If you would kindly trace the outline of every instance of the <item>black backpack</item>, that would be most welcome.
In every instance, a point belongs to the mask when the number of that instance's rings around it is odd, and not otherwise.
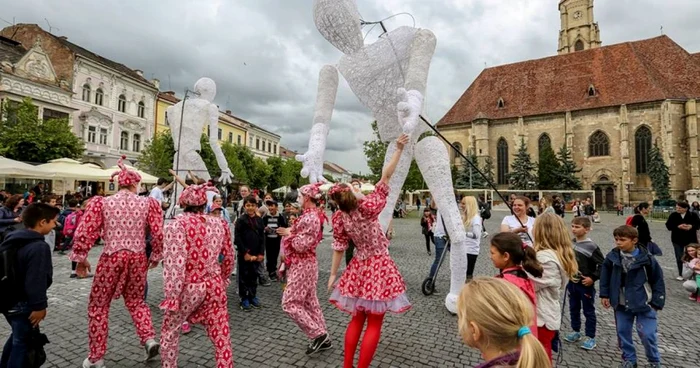
[[[19,242],[4,242],[0,247],[0,293],[3,297],[0,300],[0,312],[4,313],[8,311],[19,301],[21,293],[21,277],[17,274],[18,258],[18,251],[26,244]]]

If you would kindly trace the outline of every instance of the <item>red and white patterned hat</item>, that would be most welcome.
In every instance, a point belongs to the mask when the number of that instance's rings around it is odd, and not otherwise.
[[[180,207],[195,206],[201,206],[207,203],[207,197],[206,193],[210,191],[214,192],[219,193],[218,188],[204,184],[202,185],[191,185],[186,188],[182,193],[179,199],[179,203]]]
[[[302,195],[311,197],[315,199],[320,199],[322,196],[321,189],[320,191],[320,186],[324,184],[323,182],[316,182],[318,183],[303,185],[299,190],[299,191]]]
[[[110,182],[114,182],[114,177],[117,176],[118,185],[121,187],[127,187],[133,185],[137,185],[141,180],[141,176],[136,172],[127,168],[123,163],[123,160],[127,157],[124,155],[122,155],[117,164],[121,170],[116,171],[111,175]]]

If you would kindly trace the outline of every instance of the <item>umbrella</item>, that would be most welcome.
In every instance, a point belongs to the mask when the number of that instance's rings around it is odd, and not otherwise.
[[[13,160],[0,156],[0,177],[21,178],[50,178],[54,176],[53,173],[42,170],[35,166],[19,161]]]
[[[130,170],[137,172],[141,177],[141,183],[150,184],[156,184],[158,180],[158,178],[154,176],[128,165],[123,165],[126,167]],[[118,166],[114,166],[109,168],[105,170],[108,174],[109,175],[116,171],[121,170]]]
[[[97,181],[105,181],[110,179],[110,173],[94,165],[89,164],[85,165],[75,160],[67,158],[65,158],[51,160],[47,163],[35,167],[45,172],[53,173],[55,178],[74,180]]]

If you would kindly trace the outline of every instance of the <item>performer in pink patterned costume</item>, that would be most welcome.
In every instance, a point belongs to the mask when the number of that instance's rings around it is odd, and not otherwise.
[[[366,320],[367,326],[362,342],[357,368],[369,368],[379,341],[384,316],[386,312],[402,313],[410,309],[411,305],[405,293],[406,289],[404,281],[388,251],[389,243],[378,221],[379,214],[384,209],[389,191],[388,183],[397,165],[404,147],[408,140],[408,136],[404,134],[397,139],[397,149],[385,166],[381,180],[376,184],[374,192],[358,200],[347,184],[336,184],[329,192],[331,198],[338,204],[340,211],[336,211],[332,218],[334,240],[333,245],[334,252],[330,278],[328,283],[329,291],[333,286],[339,265],[350,239],[355,243],[355,254],[331,295],[330,302],[341,310],[352,314],[352,319],[346,330],[344,364],[344,368],[352,368],[355,352]]]
[[[231,274],[233,267],[233,255],[230,230],[223,218],[204,215],[208,191],[218,192],[214,187],[203,185],[191,185],[184,190],[179,199],[179,205],[185,212],[166,225],[163,257],[164,301],[159,305],[165,312],[161,333],[161,355],[163,368],[177,368],[178,349],[180,326],[186,319],[191,323],[203,323],[215,348],[216,368],[233,368],[233,363],[226,290],[230,282],[227,276]],[[219,255],[223,255],[222,263],[218,263]]]
[[[299,189],[299,202],[304,210],[291,229],[281,228],[277,230],[278,234],[286,237],[282,245],[284,249],[284,260],[287,271],[287,285],[284,291],[282,301],[282,308],[311,340],[306,351],[307,356],[332,348],[332,343],[327,333],[325,320],[317,296],[318,268],[316,256],[316,248],[322,239],[322,223],[326,217],[323,209],[318,207],[322,194],[319,189],[321,182],[314,184],[306,185]]]
[[[103,358],[106,352],[108,333],[108,320],[110,307],[112,300],[124,297],[125,306],[131,315],[141,343],[145,347],[148,359],[155,357],[159,351],[159,346],[155,340],[155,331],[152,323],[150,310],[143,298],[148,266],[145,250],[146,227],[150,228],[152,239],[151,269],[156,266],[162,257],[163,219],[161,206],[155,199],[136,195],[141,178],[139,174],[126,168],[122,161],[126,157],[122,156],[118,163],[120,170],[112,174],[112,181],[116,175],[120,191],[109,197],[96,196],[90,199],[80,223],[75,232],[74,243],[70,259],[79,263],[77,272],[82,273],[91,268],[87,259],[88,253],[99,236],[106,242],[98,262],[90,294],[88,308],[89,340],[89,356],[83,363],[83,368],[104,367]]]

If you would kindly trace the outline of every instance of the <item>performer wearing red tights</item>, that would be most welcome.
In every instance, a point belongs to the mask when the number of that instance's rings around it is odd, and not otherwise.
[[[300,197],[299,202],[304,210],[291,229],[281,228],[277,230],[278,234],[286,237],[283,243],[287,281],[282,300],[282,308],[302,330],[311,341],[306,351],[307,356],[332,348],[332,343],[327,333],[325,321],[317,296],[318,268],[316,256],[316,248],[322,239],[322,225],[325,214],[322,209],[317,206],[322,195],[319,188],[322,183],[304,185],[299,189]]]
[[[338,204],[340,211],[336,211],[332,218],[334,240],[333,245],[334,252],[330,278],[328,284],[329,290],[333,287],[340,262],[350,239],[355,245],[355,254],[333,291],[330,298],[331,303],[341,310],[352,314],[352,319],[346,330],[345,343],[344,368],[353,368],[354,355],[366,320],[368,326],[363,336],[357,368],[369,368],[379,341],[384,316],[387,311],[398,313],[406,312],[411,306],[405,293],[406,289],[404,281],[396,265],[389,255],[388,248],[389,243],[378,221],[378,216],[385,206],[389,190],[388,183],[397,165],[404,147],[409,138],[405,134],[397,139],[396,150],[384,169],[381,180],[377,184],[374,192],[358,200],[347,184],[337,184],[329,191],[331,198]]]
[[[89,346],[90,353],[83,363],[83,368],[96,368],[103,367],[108,335],[108,320],[111,301],[123,296],[126,307],[131,315],[141,343],[145,348],[149,360],[159,353],[159,346],[155,339],[155,331],[152,323],[150,310],[143,298],[148,266],[146,255],[145,232],[147,225],[151,230],[152,241],[151,268],[156,266],[162,257],[163,225],[162,209],[158,201],[152,198],[138,196],[137,191],[141,178],[139,174],[126,168],[122,162],[125,156],[117,162],[121,170],[112,174],[112,179],[117,175],[119,192],[109,197],[96,196],[91,199],[75,232],[73,249],[70,255],[71,261],[78,262],[78,272],[83,274],[91,268],[87,258],[89,251],[99,236],[104,240],[105,244],[97,265],[88,304]]]
[[[233,364],[226,290],[233,267],[233,255],[230,229],[223,218],[204,215],[208,191],[217,191],[216,188],[203,185],[191,185],[185,189],[179,199],[179,205],[185,212],[166,225],[163,264],[164,293],[165,299],[160,306],[165,312],[161,333],[161,355],[163,368],[177,368],[177,362],[180,326],[186,319],[191,323],[203,323],[215,349],[216,368],[232,368]],[[221,263],[217,262],[221,254],[223,259]]]

